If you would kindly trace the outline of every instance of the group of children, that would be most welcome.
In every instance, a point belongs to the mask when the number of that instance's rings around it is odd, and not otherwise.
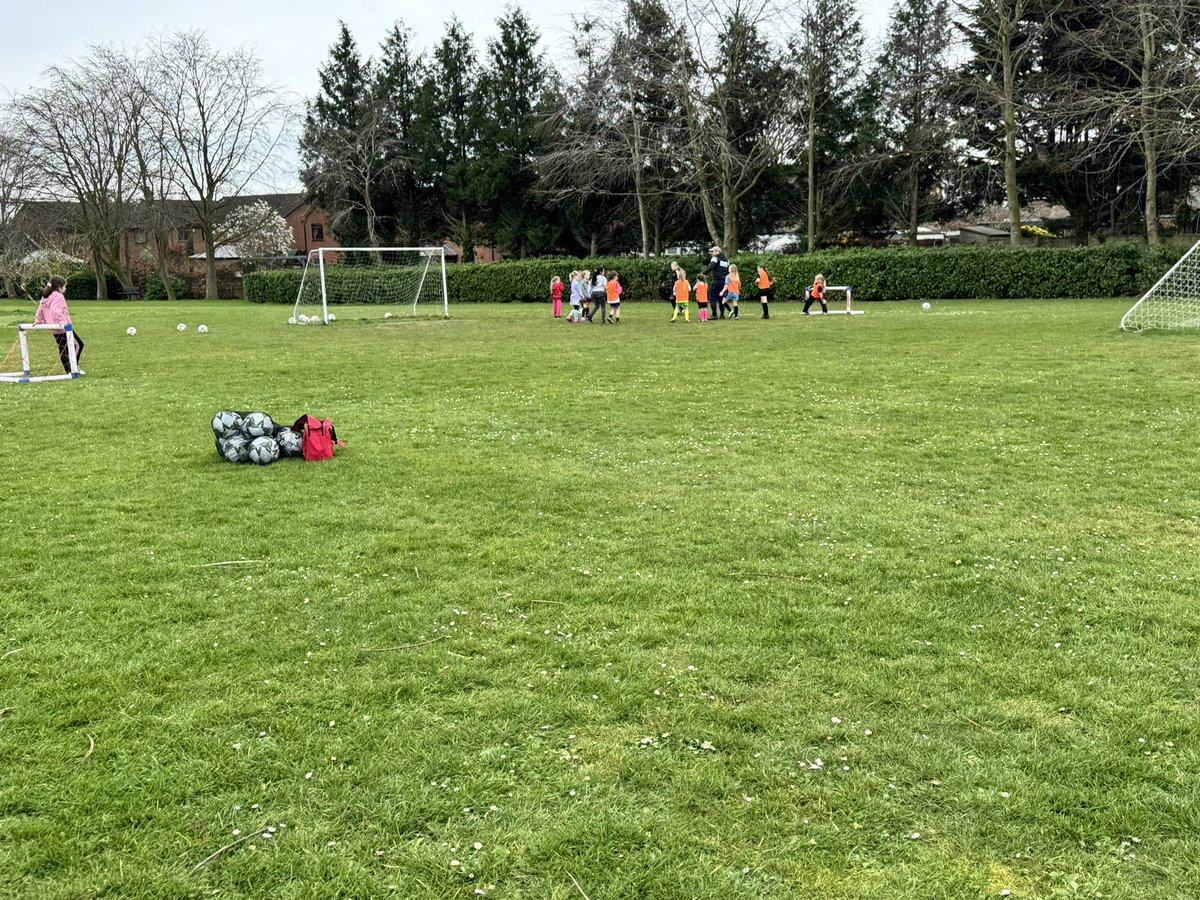
[[[698,275],[695,285],[690,285],[685,270],[673,263],[676,279],[674,286],[674,311],[671,321],[677,321],[681,311],[685,322],[691,321],[689,308],[691,296],[695,297],[700,322],[707,322],[709,318],[709,300],[710,286],[705,275]],[[714,312],[719,312],[721,318],[739,319],[740,315],[741,278],[736,264],[730,264],[724,282],[719,291],[712,299]],[[769,319],[769,304],[773,294],[773,282],[765,268],[760,265],[757,269],[758,298],[761,305],[763,319]]]
[[[615,270],[601,270],[596,272],[594,277],[589,270],[570,272],[569,312],[566,320],[571,323],[594,322],[596,314],[600,314],[600,323],[621,324],[621,296],[624,289]],[[554,319],[562,318],[562,306],[564,286],[559,276],[553,276],[551,283],[551,295]]]
[[[601,323],[619,324],[622,286],[615,270],[601,270],[593,277],[589,270],[570,272],[570,285],[568,322],[593,322],[598,311]],[[681,311],[685,322],[690,322],[690,302],[694,294],[699,322],[708,322],[710,284],[704,274],[699,275],[694,285],[689,284],[686,271],[674,261],[671,265],[674,273],[672,322],[677,321]],[[713,300],[713,313],[720,311],[720,318],[738,319],[741,282],[738,267],[731,263],[723,284]],[[803,312],[807,316],[813,303],[819,303],[823,313],[829,312],[825,298],[826,282],[824,274],[817,274],[812,285],[806,288]],[[773,281],[765,268],[758,265],[756,283],[763,319],[769,319],[769,304],[773,295]],[[559,276],[553,276],[550,287],[554,319],[563,318],[563,297],[565,288]],[[847,293],[847,310],[850,302]]]

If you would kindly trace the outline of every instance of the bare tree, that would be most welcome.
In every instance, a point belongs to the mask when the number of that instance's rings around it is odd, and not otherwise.
[[[788,72],[781,62],[783,48],[771,43],[770,37],[783,30],[786,17],[778,0],[683,0],[679,12],[683,18],[675,89],[682,101],[687,134],[684,150],[685,164],[693,179],[710,237],[732,255],[739,246],[740,205],[768,172],[794,156],[802,138],[793,109],[789,109]]]
[[[1083,27],[1061,29],[1062,45],[1077,68],[1108,73],[1108,78],[1088,77],[1063,103],[1093,123],[1095,152],[1109,160],[1127,159],[1131,149],[1140,157],[1143,229],[1150,245],[1162,242],[1158,204],[1163,171],[1192,164],[1200,145],[1197,117],[1200,113],[1200,67],[1197,63],[1197,47],[1200,42],[1200,0],[1102,0],[1092,5]]]
[[[306,168],[304,179],[308,188],[319,196],[334,198],[330,204],[331,224],[336,232],[342,230],[347,220],[361,214],[365,219],[367,246],[380,247],[377,191],[395,186],[410,166],[403,153],[403,145],[391,125],[391,119],[385,100],[366,103],[355,129],[332,129],[306,136],[305,153],[320,163]]]
[[[30,141],[30,162],[42,190],[42,199],[71,202],[68,225],[87,243],[97,281],[97,297],[107,299],[106,273],[113,272],[126,287],[133,283],[121,256],[121,240],[130,220],[130,205],[135,187],[134,147],[138,140],[138,122],[118,99],[125,88],[123,71],[110,66],[104,53],[96,51],[81,61],[48,68],[43,74],[43,84],[16,98],[12,107],[24,133],[37,138]]]
[[[959,7],[965,19],[958,24],[975,55],[976,66],[970,87],[982,104],[994,104],[998,110],[1003,138],[1003,161],[1005,192],[1009,216],[1010,243],[1015,246],[1022,244],[1020,198],[1017,174],[1021,136],[1019,113],[1025,101],[1024,86],[1031,62],[1040,44],[1040,37],[1057,4],[1054,0],[1048,3],[1037,0],[968,0]]]
[[[280,94],[264,81],[261,63],[251,50],[243,47],[226,53],[213,48],[202,32],[180,32],[161,40],[154,49],[157,63],[150,103],[164,130],[164,157],[173,170],[180,192],[190,205],[206,246],[206,298],[215,299],[218,293],[215,249],[230,239],[221,226],[227,205],[263,174],[288,127],[291,111]]]
[[[612,208],[631,201],[637,213],[643,257],[661,249],[662,209],[667,198],[688,193],[673,151],[678,147],[682,123],[670,79],[674,78],[681,30],[661,0],[628,0],[609,16],[576,18],[572,31],[578,73],[563,90],[557,107],[545,123],[552,149],[535,160],[541,188],[563,203],[588,198],[584,206]],[[588,229],[593,255],[606,222],[593,221]]]
[[[38,187],[37,178],[28,147],[29,141],[23,136],[11,119],[0,120],[0,289],[6,296],[18,296],[23,288],[19,274],[19,263],[32,248],[25,237],[20,233],[16,217],[24,204],[33,196]]]

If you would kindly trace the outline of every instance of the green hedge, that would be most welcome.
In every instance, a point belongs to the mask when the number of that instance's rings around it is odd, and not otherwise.
[[[733,260],[739,267],[746,294],[754,295],[755,265],[761,260],[775,280],[777,299],[800,299],[816,274],[823,273],[831,285],[851,284],[856,300],[1055,298],[1127,297],[1144,291],[1182,252],[1176,245],[1151,251],[1129,243],[1111,243],[1102,246],[1070,249],[976,247],[830,250],[801,255],[739,255]],[[623,300],[666,300],[670,286],[670,260],[626,257],[586,260],[563,258],[447,266],[447,277],[450,302],[539,302],[548,300],[551,276],[558,275],[566,282],[571,269],[617,269],[625,288]],[[301,279],[300,270],[276,270],[250,274],[245,277],[245,297],[253,302],[294,303]],[[378,296],[381,303],[388,292],[373,289],[387,274],[370,269],[345,267],[328,271],[330,294],[336,298],[339,286],[354,283],[357,296]],[[707,265],[707,258],[679,257],[691,280]]]
[[[66,276],[66,287],[63,296],[68,300],[92,300],[97,299],[97,284],[95,272],[89,269],[75,272]],[[110,273],[106,275],[106,282],[109,298],[117,298],[122,289],[122,285],[119,279]]]
[[[152,272],[147,276],[145,284],[144,299],[149,300],[168,300],[168,293],[161,277],[157,272]],[[174,275],[168,275],[176,299],[186,298],[189,294],[187,282],[181,277]]]

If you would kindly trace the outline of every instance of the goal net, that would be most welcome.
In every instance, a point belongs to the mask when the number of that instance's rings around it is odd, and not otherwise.
[[[25,383],[74,379],[83,374],[79,367],[76,352],[76,340],[70,324],[18,324],[16,337],[0,363],[0,383]],[[61,343],[54,331],[64,332]]]
[[[1124,315],[1121,321],[1121,329],[1137,331],[1153,329],[1183,329],[1200,328],[1200,240]]]
[[[290,324],[327,324],[336,319],[333,306],[367,304],[413,315],[432,315],[449,318],[444,247],[416,247],[412,248],[323,248],[309,252],[291,318]]]

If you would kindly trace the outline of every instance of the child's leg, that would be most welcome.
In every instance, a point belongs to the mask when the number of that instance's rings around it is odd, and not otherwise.
[[[680,304],[676,301],[673,305],[673,314],[671,320],[673,323],[677,320],[680,310]]]
[[[681,304],[683,310],[685,323],[690,322],[689,307],[690,304],[687,301]]]
[[[805,288],[805,300],[803,308],[803,314],[809,314],[809,310],[813,302],[812,292],[810,288]]]

